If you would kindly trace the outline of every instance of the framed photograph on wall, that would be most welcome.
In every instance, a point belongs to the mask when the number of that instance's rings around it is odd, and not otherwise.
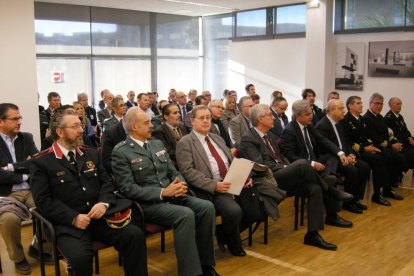
[[[370,42],[369,45],[369,58],[368,67],[369,77],[383,77],[406,78],[414,78],[414,40],[409,41],[392,41]]]
[[[361,91],[363,90],[364,76],[365,47],[364,43],[338,43],[336,50],[336,58],[335,81],[335,90],[350,90]]]

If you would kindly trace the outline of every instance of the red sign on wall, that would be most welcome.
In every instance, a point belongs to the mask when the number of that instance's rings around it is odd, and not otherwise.
[[[51,74],[51,81],[54,83],[63,83],[63,72],[57,71],[52,71]]]

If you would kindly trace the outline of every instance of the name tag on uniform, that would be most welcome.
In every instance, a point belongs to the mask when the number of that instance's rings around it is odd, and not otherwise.
[[[157,152],[154,154],[158,157],[163,156],[165,154],[165,150],[162,150]]]
[[[142,158],[137,158],[132,160],[131,159],[131,164],[135,164],[139,163],[143,161]]]

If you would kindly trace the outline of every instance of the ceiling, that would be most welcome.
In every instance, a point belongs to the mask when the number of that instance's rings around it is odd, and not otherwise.
[[[37,2],[43,2],[69,4],[78,5],[104,7],[113,8],[144,11],[162,13],[176,14],[192,16],[203,16],[216,14],[227,13],[234,11],[253,9],[257,8],[305,2],[305,0],[34,0]]]

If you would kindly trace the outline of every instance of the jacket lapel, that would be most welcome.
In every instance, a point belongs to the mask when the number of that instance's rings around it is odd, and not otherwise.
[[[190,135],[191,135],[191,139],[193,144],[193,148],[198,152],[200,158],[205,164],[209,170],[212,176],[212,170],[210,164],[208,160],[208,157],[205,151],[203,146],[194,132],[191,132]]]
[[[9,163],[13,163],[12,157],[8,148],[2,137],[0,137],[0,147],[1,149],[7,157]]]

